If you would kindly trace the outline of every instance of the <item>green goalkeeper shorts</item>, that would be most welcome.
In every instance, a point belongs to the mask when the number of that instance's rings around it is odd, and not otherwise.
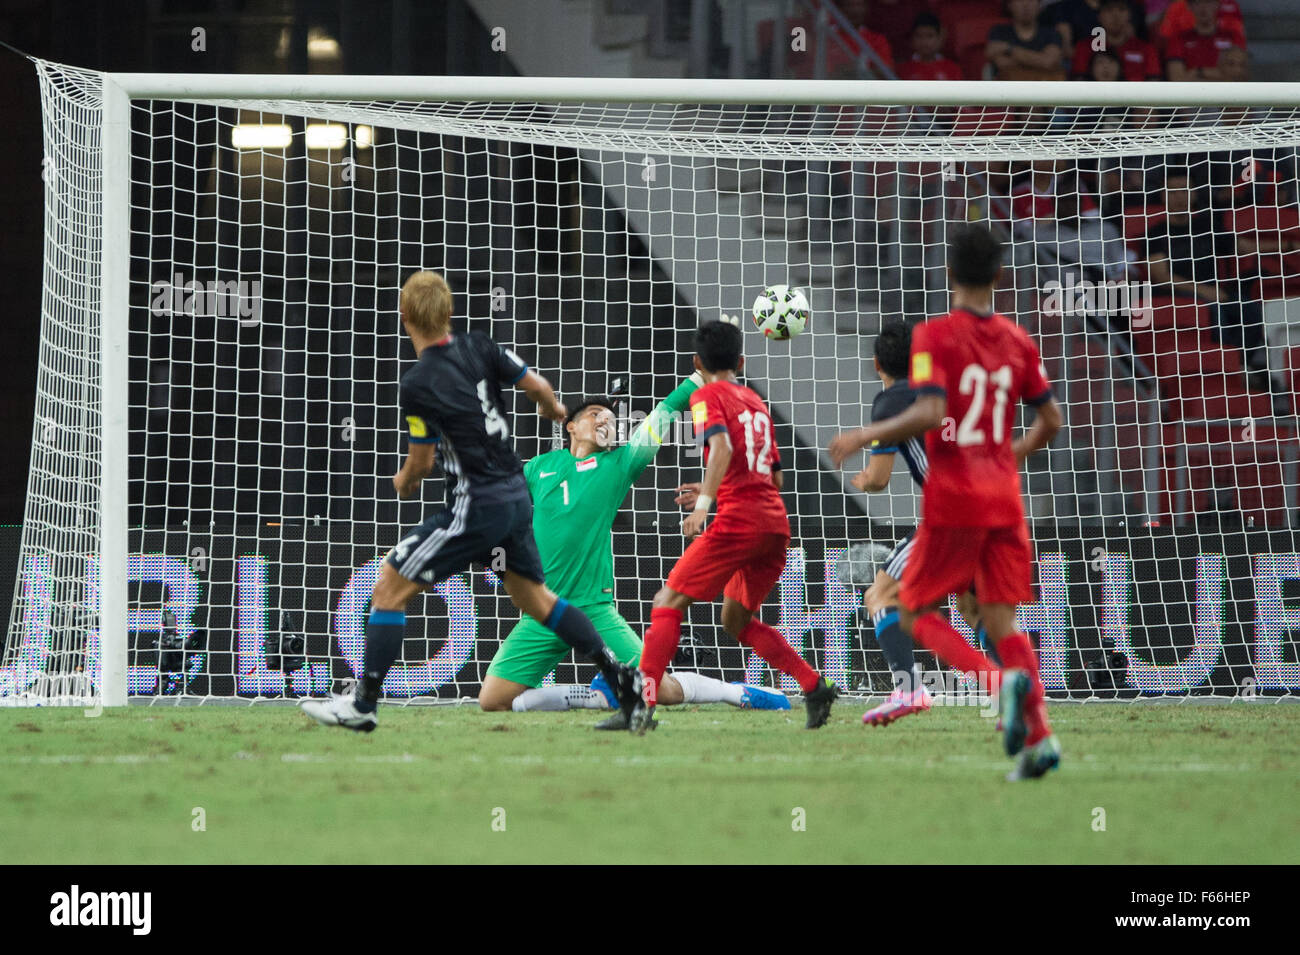
[[[519,621],[499,647],[488,669],[486,675],[536,688],[552,670],[572,653],[572,648],[546,627],[526,615]],[[640,639],[611,603],[577,607],[588,616],[597,632],[620,661],[635,665],[639,660],[642,644]]]

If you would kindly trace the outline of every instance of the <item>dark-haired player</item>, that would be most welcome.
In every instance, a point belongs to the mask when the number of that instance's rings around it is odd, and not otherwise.
[[[893,676],[894,689],[887,700],[863,714],[864,724],[882,727],[908,715],[930,709],[933,697],[922,683],[914,658],[912,641],[902,629],[898,607],[898,590],[913,542],[914,530],[903,536],[885,559],[865,597],[880,647]],[[871,422],[879,422],[894,417],[910,407],[917,395],[907,381],[911,342],[911,326],[902,320],[884,324],[874,346],[874,366],[885,387],[872,401]],[[896,455],[901,455],[915,483],[923,488],[928,465],[925,446],[920,437],[912,437],[893,446],[872,442],[868,465],[850,481],[856,489],[872,494],[888,488]],[[973,612],[973,597],[967,592],[959,604],[983,641],[987,637]],[[855,436],[850,431],[845,439],[852,442]]]
[[[615,608],[611,531],[616,516],[629,490],[660,449],[676,415],[686,411],[692,395],[703,380],[694,372],[650,412],[622,445],[616,445],[615,402],[609,398],[587,398],[570,410],[564,423],[570,444],[532,458],[523,468],[534,505],[533,529],[548,583],[559,594],[584,611],[619,661],[635,665],[641,653],[641,640]],[[536,621],[525,616],[510,632],[493,657],[478,698],[484,710],[555,710],[617,707],[607,683],[600,676],[590,685],[539,685],[569,651],[568,645]],[[789,701],[783,693],[723,681],[697,673],[677,671],[665,675],[659,689],[663,704],[724,702],[746,709],[789,709]],[[627,729],[622,711],[597,726],[603,729]]]
[[[776,630],[753,616],[784,570],[790,535],[788,518],[780,493],[782,478],[771,416],[759,395],[738,383],[736,374],[742,366],[742,334],[737,326],[724,322],[709,322],[697,329],[695,367],[705,383],[691,398],[692,415],[699,440],[704,441],[706,470],[692,513],[683,521],[683,533],[692,540],[655,598],[641,659],[643,694],[632,710],[629,729],[639,734],[652,727],[659,685],[679,643],[684,611],[696,600],[713,600],[723,591],[722,626],[727,633],[797,681],[805,695],[808,729],[825,724],[838,689],[813,670]],[[718,513],[707,529],[709,508],[717,497]]]
[[[981,619],[1003,665],[999,703],[1007,755],[1020,756],[1010,779],[1037,778],[1059,764],[1061,747],[1050,729],[1035,653],[1027,635],[1015,630],[1015,605],[1031,599],[1032,555],[1021,494],[1019,462],[1048,444],[1062,423],[1036,347],[1026,333],[993,309],[993,294],[1002,270],[1003,245],[986,226],[965,223],[951,229],[947,261],[953,292],[951,312],[916,327],[912,339],[910,385],[919,393],[914,403],[899,415],[837,439],[830,453],[835,462],[875,441],[888,446],[924,434],[930,464],[923,492],[923,512],[900,590],[903,629],[946,662],[962,670],[994,669],[993,661],[969,646],[938,612],[941,603],[974,581]],[[1020,400],[1038,410],[1033,423],[1021,437],[1012,440],[1015,406]],[[954,425],[950,432],[938,430],[949,415]]]
[[[369,732],[376,727],[376,711],[384,678],[402,652],[406,606],[413,596],[474,563],[490,563],[495,549],[504,555],[503,585],[517,607],[558,635],[568,646],[595,663],[626,707],[639,697],[640,675],[614,657],[584,613],[547,589],[532,529],[532,504],[519,460],[512,446],[502,387],[511,385],[523,391],[549,420],[562,420],[566,413],[549,383],[514,354],[480,333],[451,334],[452,293],[440,274],[424,271],[413,274],[402,287],[400,306],[401,321],[420,360],[401,377],[401,409],[408,426],[409,456],[392,481],[400,499],[410,498],[433,467],[436,450],[447,478],[449,504],[405,535],[385,560],[371,596],[361,677],[352,690],[325,701],[303,701],[302,709],[322,724]]]

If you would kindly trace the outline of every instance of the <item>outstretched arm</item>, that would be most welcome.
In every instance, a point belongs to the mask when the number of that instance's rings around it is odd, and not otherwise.
[[[523,391],[528,398],[536,404],[540,415],[552,421],[563,421],[566,415],[565,406],[557,398],[552,387],[545,377],[529,369],[516,383],[516,387]]]
[[[685,411],[695,390],[703,385],[703,380],[698,373],[692,373],[658,404],[634,430],[627,441],[627,474],[630,481],[635,481],[652,460],[662,446],[676,416]]]
[[[922,394],[905,410],[897,415],[864,427],[841,433],[829,444],[828,453],[835,466],[841,466],[846,458],[876,441],[883,445],[895,445],[923,434],[941,425],[946,411],[946,398],[938,394]]]

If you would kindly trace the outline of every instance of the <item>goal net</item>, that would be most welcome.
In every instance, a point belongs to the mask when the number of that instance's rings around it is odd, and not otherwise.
[[[487,331],[554,382],[563,399],[615,392],[622,436],[690,371],[691,331],[702,321],[739,314],[747,331],[744,379],[773,409],[793,533],[787,570],[762,615],[828,677],[866,694],[890,684],[845,554],[857,543],[892,544],[917,521],[919,496],[900,464],[886,492],[861,494],[823,452],[835,432],[864,423],[880,386],[871,356],[882,320],[916,321],[946,311],[945,235],[952,222],[987,221],[1008,243],[997,305],[1037,341],[1066,417],[1060,437],[1026,466],[1024,487],[1036,550],[1035,603],[1019,608],[1054,698],[1283,697],[1300,693],[1300,553],[1295,541],[1300,277],[1296,90],[1265,85],[1214,92],[1164,84],[943,84],[501,80],[106,75],[37,61],[44,106],[46,242],[40,362],[29,493],[0,677],[0,702],[14,704],[282,698],[321,694],[360,668],[363,609],[383,555],[443,499],[436,476],[413,502],[398,502],[390,481],[406,449],[397,406],[398,376],[414,357],[396,318],[399,286],[417,268],[443,271],[456,295],[456,327]],[[473,698],[498,646],[518,617],[489,568],[453,576],[413,604],[402,661],[384,685],[389,701]],[[680,421],[630,493],[612,531],[617,609],[643,631],[652,596],[683,549],[675,487],[702,474],[690,421]],[[715,605],[692,608],[678,665],[730,679],[786,686],[721,632]],[[789,343],[765,341],[747,317],[756,294],[776,282],[803,287],[813,307],[809,331]],[[511,424],[521,459],[560,445],[564,437],[520,403]],[[567,659],[547,680],[585,682],[593,673]]]

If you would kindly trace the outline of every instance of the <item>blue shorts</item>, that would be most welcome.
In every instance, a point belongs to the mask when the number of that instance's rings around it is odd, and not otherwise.
[[[901,581],[903,574],[912,545],[916,529],[912,529],[902,538],[897,542],[881,566],[887,575],[896,581]]]
[[[505,500],[475,501],[471,496],[455,497],[452,506],[433,515],[407,533],[388,556],[387,561],[402,577],[428,585],[435,584],[476,564],[508,570],[539,583],[545,579],[532,527],[533,510],[531,498],[526,495]]]

